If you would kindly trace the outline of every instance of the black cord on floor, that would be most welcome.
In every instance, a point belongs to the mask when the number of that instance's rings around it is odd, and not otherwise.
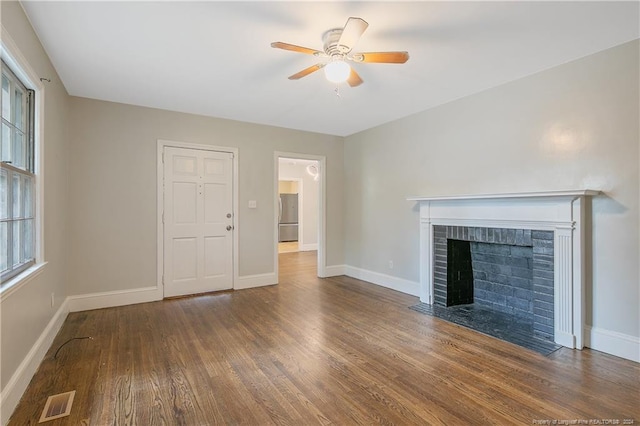
[[[68,340],[61,345],[60,346],[56,351],[54,355],[54,359],[56,359],[59,351],[66,345],[71,342],[71,341],[76,340],[88,339],[93,340],[93,337],[87,336],[83,336],[85,337],[75,337]]]

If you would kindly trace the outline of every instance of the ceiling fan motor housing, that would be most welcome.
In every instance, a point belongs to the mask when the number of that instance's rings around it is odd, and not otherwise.
[[[329,56],[333,58],[337,56],[342,58],[350,51],[350,47],[346,46],[339,45],[338,43],[343,32],[343,28],[335,28],[327,31],[323,34],[324,52]]]

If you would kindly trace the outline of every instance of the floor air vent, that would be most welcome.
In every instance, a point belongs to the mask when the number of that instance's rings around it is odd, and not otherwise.
[[[76,390],[72,391],[50,396],[48,398],[39,421],[41,423],[67,416],[70,414]]]

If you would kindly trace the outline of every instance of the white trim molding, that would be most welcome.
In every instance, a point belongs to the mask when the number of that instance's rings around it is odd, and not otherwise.
[[[55,337],[62,327],[69,312],[69,306],[66,299],[58,309],[41,334],[0,393],[0,424],[6,424],[20,400],[34,375],[52,344]]]
[[[344,275],[361,280],[365,281],[387,288],[418,297],[420,290],[420,283],[380,273],[355,267],[346,265],[344,267]]]
[[[140,303],[144,303],[162,300],[163,296],[163,291],[162,287],[148,287],[144,288],[140,288],[116,291],[103,292],[69,296],[67,299],[69,306],[69,311],[74,312],[122,306]]]
[[[275,273],[265,273],[263,274],[259,274],[243,276],[238,277],[234,286],[234,290],[238,290],[272,285],[278,284],[278,280]]]
[[[345,275],[345,273],[346,265],[333,265],[329,266],[325,266],[325,275],[321,278],[327,278],[329,277]]]
[[[584,347],[584,336],[585,282],[583,270],[585,263],[585,240],[584,235],[585,197],[598,195],[600,191],[588,190],[570,190],[565,191],[530,192],[518,193],[423,197],[409,197],[408,201],[417,201],[420,205],[420,298],[423,303],[433,304],[434,300],[434,287],[433,254],[434,248],[433,227],[437,225],[546,230],[554,231],[554,342],[567,347],[580,349]]]
[[[640,362],[640,338],[600,328],[585,326],[585,346],[600,351],[636,362]]]

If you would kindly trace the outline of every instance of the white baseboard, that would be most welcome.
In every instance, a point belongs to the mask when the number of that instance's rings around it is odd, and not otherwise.
[[[640,362],[640,338],[596,327],[585,326],[585,346],[589,347],[596,350],[637,362]]]
[[[329,266],[324,267],[324,275],[322,278],[345,275],[345,265],[333,265]]]
[[[312,244],[308,244],[300,245],[298,249],[300,251],[314,251],[318,249],[318,244],[316,243]]]
[[[120,306],[163,300],[163,289],[160,287],[148,287],[126,290],[68,296],[70,312],[74,312]]]
[[[259,274],[253,275],[241,276],[237,278],[234,284],[234,289],[237,290],[272,285],[277,284],[278,280],[274,272],[270,273]]]
[[[69,312],[69,308],[68,299],[65,299],[59,308],[14,373],[0,394],[0,424],[5,425],[8,421],[35,373],[39,367],[45,355],[49,349],[54,339],[61,328]]]
[[[363,269],[347,265],[345,265],[344,270],[345,275],[355,278],[398,291],[415,296],[419,296],[420,288],[419,283],[388,275]]]

